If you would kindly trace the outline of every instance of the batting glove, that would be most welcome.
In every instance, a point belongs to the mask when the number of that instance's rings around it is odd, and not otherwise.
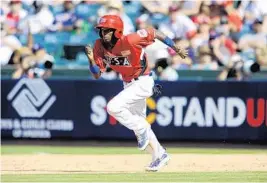
[[[162,86],[158,84],[155,84],[153,88],[153,96],[158,96],[162,94]]]

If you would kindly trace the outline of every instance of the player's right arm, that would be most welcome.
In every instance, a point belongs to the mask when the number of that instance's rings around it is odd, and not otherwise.
[[[188,50],[184,49],[183,47],[176,44],[175,43],[175,42],[166,35],[160,31],[156,30],[155,31],[155,38],[159,40],[171,48],[183,59],[185,59],[188,55]]]
[[[94,78],[96,79],[100,78],[101,74],[101,72],[104,72],[105,70],[105,66],[103,61],[102,56],[99,50],[98,44],[95,44],[94,48],[93,48],[89,45],[85,46],[85,52],[88,59],[90,72],[91,72]]]
[[[89,64],[89,68],[91,72],[95,79],[96,79],[100,78],[101,74],[99,67],[97,66],[94,58],[94,55],[92,47],[90,45],[86,45],[88,46],[85,46],[85,52],[88,59]]]

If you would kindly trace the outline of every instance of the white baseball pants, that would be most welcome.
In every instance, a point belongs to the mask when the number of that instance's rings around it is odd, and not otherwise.
[[[139,76],[138,80],[134,80],[129,83],[124,83],[124,89],[117,95],[113,99],[108,102],[107,109],[108,113],[112,116],[123,125],[129,129],[134,131],[135,134],[142,134],[147,128],[149,131],[149,138],[150,144],[153,150],[152,154],[154,159],[158,157],[164,153],[164,149],[163,148],[158,141],[148,122],[146,120],[146,99],[152,96],[153,92],[154,81],[152,76],[147,75],[145,76]]]

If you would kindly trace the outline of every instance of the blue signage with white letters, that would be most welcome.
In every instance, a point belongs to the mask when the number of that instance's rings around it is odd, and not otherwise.
[[[22,79],[20,80],[2,80],[1,105],[1,125],[2,139],[11,138],[35,138],[39,139],[48,138],[91,139],[135,139],[134,133],[123,126],[107,113],[106,108],[108,101],[123,89],[122,81],[86,80],[53,80],[31,79]],[[150,123],[158,138],[162,140],[247,140],[267,141],[267,87],[266,82],[259,81],[249,82],[226,82],[206,81],[204,82],[179,81],[175,82],[163,82],[159,83],[163,86],[163,95],[156,97],[147,99],[147,121]]]

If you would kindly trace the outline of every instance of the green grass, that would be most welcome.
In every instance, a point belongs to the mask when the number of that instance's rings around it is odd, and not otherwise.
[[[108,174],[51,174],[43,175],[45,174],[37,175],[39,174],[31,175],[2,175],[2,182],[267,182],[267,172],[209,172],[211,173],[203,172],[191,172],[189,173],[148,173]]]
[[[188,172],[166,173],[114,173],[110,174],[106,173],[97,174],[94,172],[79,172],[63,172],[66,174],[20,174],[19,171],[16,175],[12,174],[5,174],[1,175],[2,182],[267,182],[267,172]],[[78,147],[54,146],[17,145],[3,145],[1,148],[2,154],[6,155],[11,154],[34,154],[39,153],[62,154],[142,154],[136,147],[84,147],[86,146]],[[235,149],[225,148],[194,148],[190,147],[186,148],[168,148],[168,152],[173,154],[180,153],[214,154],[249,154],[262,153],[267,154],[267,149],[245,149],[239,148]]]
[[[45,146],[32,146],[28,145],[23,146],[19,145],[5,145],[1,146],[1,153],[4,154],[34,154],[38,153],[61,154],[140,154],[143,152],[141,152],[135,147],[84,147],[79,147]],[[249,154],[262,153],[267,154],[267,149],[243,149],[237,148],[239,149],[221,148],[202,148],[196,147],[198,148],[193,148],[189,147],[191,148],[168,148],[168,152],[173,154],[182,153],[186,153],[209,154]]]

